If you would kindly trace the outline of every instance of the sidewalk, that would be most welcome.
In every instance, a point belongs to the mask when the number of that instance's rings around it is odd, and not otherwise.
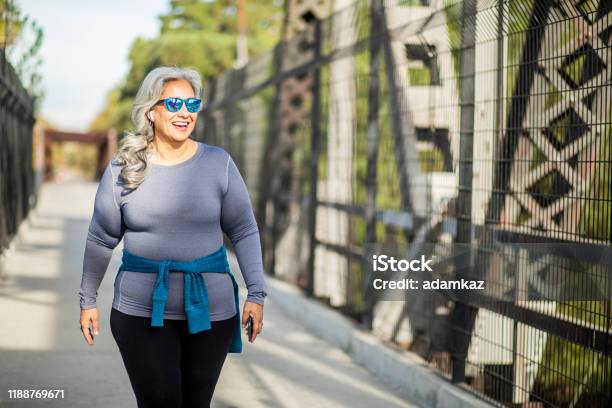
[[[41,192],[38,207],[24,226],[21,238],[16,244],[16,250],[7,257],[0,279],[0,407],[135,407],[136,403],[116,345],[111,335],[108,321],[113,293],[113,282],[120,263],[120,246],[116,248],[99,293],[101,328],[94,347],[86,346],[79,329],[78,291],[86,233],[93,207],[96,183],[73,182],[61,185],[45,184]],[[415,407],[399,397],[391,389],[355,363],[341,350],[312,335],[283,312],[273,298],[268,296],[265,309],[265,330],[252,345],[244,340],[244,353],[228,355],[214,398],[213,407]],[[8,389],[62,389],[66,398],[57,400],[9,400]],[[232,259],[232,268],[241,287],[241,305],[247,295],[236,262]]]

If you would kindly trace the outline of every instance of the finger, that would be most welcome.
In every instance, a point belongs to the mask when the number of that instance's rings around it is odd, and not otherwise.
[[[97,318],[92,318],[93,333],[97,336],[99,333],[99,319]]]
[[[249,312],[248,314],[246,310],[243,310],[243,313],[241,321],[242,321],[242,327],[245,328],[246,328],[249,316]]]
[[[245,334],[247,338],[247,341],[251,343],[252,341],[252,337],[254,336],[249,337],[249,333],[248,329],[245,329]]]
[[[87,326],[82,324],[81,326],[81,330],[83,335],[84,336],[86,341],[89,345],[93,345],[93,339],[89,332],[88,328]]]
[[[255,331],[255,324],[253,324],[253,329],[252,331],[253,333],[250,338],[249,335],[249,331],[248,324],[244,329],[244,331],[248,341],[252,343],[253,339],[254,340],[256,332]]]
[[[247,338],[250,343],[252,343],[256,337],[257,334],[254,330],[251,337],[249,339],[248,334],[248,330],[247,332]]]
[[[253,332],[253,336],[251,341],[252,343],[260,332],[261,334],[262,326],[262,321],[257,319],[255,319],[254,322]]]

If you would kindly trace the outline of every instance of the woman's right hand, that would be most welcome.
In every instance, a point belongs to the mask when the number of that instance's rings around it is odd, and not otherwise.
[[[85,338],[86,342],[91,346],[95,343],[92,334],[97,336],[99,333],[99,313],[98,308],[92,308],[90,309],[82,309],[80,315],[80,324],[82,333]],[[90,331],[89,329],[91,324],[92,330]]]

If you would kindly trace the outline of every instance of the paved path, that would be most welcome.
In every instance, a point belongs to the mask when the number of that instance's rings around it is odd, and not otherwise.
[[[7,259],[4,270],[0,275],[0,407],[137,407],[116,345],[110,332],[109,317],[115,273],[120,263],[120,246],[116,249],[99,292],[101,331],[93,347],[86,346],[78,326],[78,293],[86,233],[92,211],[96,183],[71,182],[60,185],[44,184],[38,206],[21,241]],[[228,354],[214,398],[214,407],[409,407],[414,406],[400,399],[387,387],[350,359],[346,354],[311,335],[287,317],[275,304],[274,299],[268,297],[265,309],[265,332],[252,344],[245,342],[243,354]],[[63,389],[64,400],[9,400],[8,389]],[[232,268],[241,286],[241,304],[247,294],[236,261],[232,259]]]

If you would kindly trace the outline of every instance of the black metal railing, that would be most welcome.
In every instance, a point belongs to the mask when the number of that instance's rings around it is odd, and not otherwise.
[[[35,121],[33,100],[22,85],[18,75],[8,61],[4,60],[4,52],[0,51],[0,253],[7,247],[17,232],[20,224],[27,216],[30,209],[35,204],[36,190],[32,160],[33,125]]]

